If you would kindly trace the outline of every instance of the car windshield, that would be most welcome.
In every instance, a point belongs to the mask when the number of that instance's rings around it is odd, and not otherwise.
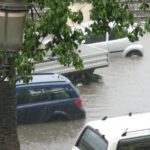
[[[143,137],[131,138],[122,140],[119,142],[117,150],[150,150],[150,136],[141,136]]]
[[[108,144],[104,137],[105,136],[100,135],[97,131],[89,127],[87,127],[83,132],[81,135],[81,136],[77,142],[76,147],[77,147],[81,150],[107,150],[107,146]]]

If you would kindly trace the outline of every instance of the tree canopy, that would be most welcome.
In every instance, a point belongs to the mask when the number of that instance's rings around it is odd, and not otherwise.
[[[28,2],[33,4],[32,10],[26,19],[24,34],[24,40],[22,49],[12,58],[12,62],[18,76],[13,78],[13,82],[16,82],[18,80],[22,80],[27,83],[32,78],[31,74],[34,70],[34,63],[42,61],[44,56],[46,55],[47,51],[51,50],[51,55],[52,57],[56,56],[61,64],[68,66],[70,65],[74,65],[76,69],[81,69],[84,67],[81,59],[79,56],[78,46],[80,45],[84,38],[84,34],[82,30],[78,29],[72,31],[72,27],[68,25],[68,20],[70,20],[76,24],[81,24],[83,20],[83,15],[81,10],[74,12],[68,7],[78,2],[84,2],[81,0],[63,0],[65,1],[57,0],[27,0]],[[91,34],[102,35],[111,30],[112,30],[109,24],[110,22],[113,23],[113,30],[116,32],[117,36],[121,35],[122,30],[127,29],[130,27],[134,27],[132,31],[127,33],[128,38],[132,41],[137,40],[139,36],[143,36],[146,30],[150,32],[150,21],[149,17],[146,21],[145,28],[144,30],[139,24],[134,25],[136,21],[133,15],[129,10],[129,5],[133,0],[124,0],[120,1],[116,0],[85,0],[83,1],[92,5],[90,12],[90,18],[93,22],[90,28],[90,31],[87,27],[86,32]],[[149,9],[149,5],[145,2],[143,2],[139,9],[145,11]],[[42,41],[49,35],[50,39],[45,46],[41,46]],[[3,61],[3,56],[1,56],[1,61]],[[37,15],[36,10],[38,13]]]

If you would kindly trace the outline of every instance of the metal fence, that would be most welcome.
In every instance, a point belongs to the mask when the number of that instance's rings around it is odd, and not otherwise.
[[[136,20],[139,21],[143,21],[148,18],[150,18],[150,0],[129,0],[131,1],[127,0],[119,0],[119,3],[122,3],[129,2],[129,9],[133,14]],[[149,8],[148,8],[144,11],[140,9],[140,7],[142,4],[143,3],[147,3],[149,6]]]

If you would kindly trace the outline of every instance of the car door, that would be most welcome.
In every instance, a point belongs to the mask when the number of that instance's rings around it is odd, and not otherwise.
[[[54,118],[57,119],[57,116],[58,117],[65,117],[69,119],[70,119],[71,113],[69,112],[73,112],[73,108],[71,107],[74,99],[74,95],[72,95],[70,90],[74,90],[68,85],[66,85],[62,83],[63,84],[53,84],[50,86],[46,86],[46,92],[51,102],[51,105],[47,105],[47,111],[49,112],[51,112],[46,115],[47,120],[50,120]],[[62,119],[60,118],[58,118],[58,119]]]
[[[44,119],[44,117],[46,113],[46,102],[48,101],[48,97],[45,92],[44,87],[45,86],[28,86],[30,87],[21,88],[17,90],[17,103],[18,101],[17,108],[17,117],[18,123],[22,124],[27,123],[31,123],[42,122],[46,121]]]
[[[107,32],[106,34],[101,36],[93,35],[87,35],[85,39],[85,43],[83,44],[89,44],[87,45],[93,46],[99,48],[105,49],[108,50],[108,46],[107,41],[108,43],[108,37]]]
[[[130,43],[127,37],[123,37],[122,35],[122,38],[118,38],[116,37],[114,32],[112,31],[107,35],[109,35],[109,39],[107,43],[108,43],[108,48],[111,54],[112,53],[123,52],[127,46],[128,47],[130,44]]]

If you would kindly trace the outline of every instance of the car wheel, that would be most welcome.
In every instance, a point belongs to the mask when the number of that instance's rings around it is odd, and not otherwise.
[[[88,69],[90,70],[86,70],[79,72],[81,71],[77,72],[71,73],[69,75],[65,75],[68,79],[69,77],[69,79],[74,85],[81,84],[79,83],[84,84],[85,84],[85,85],[90,83],[92,81],[93,77],[93,75],[94,69]]]
[[[58,121],[62,120],[60,121],[66,121],[70,120],[70,118],[66,116],[61,114],[58,114],[53,116],[49,119],[48,120],[47,122]]]
[[[136,56],[141,57],[144,55],[139,51],[137,50],[133,50],[129,52],[126,54],[126,57]]]

